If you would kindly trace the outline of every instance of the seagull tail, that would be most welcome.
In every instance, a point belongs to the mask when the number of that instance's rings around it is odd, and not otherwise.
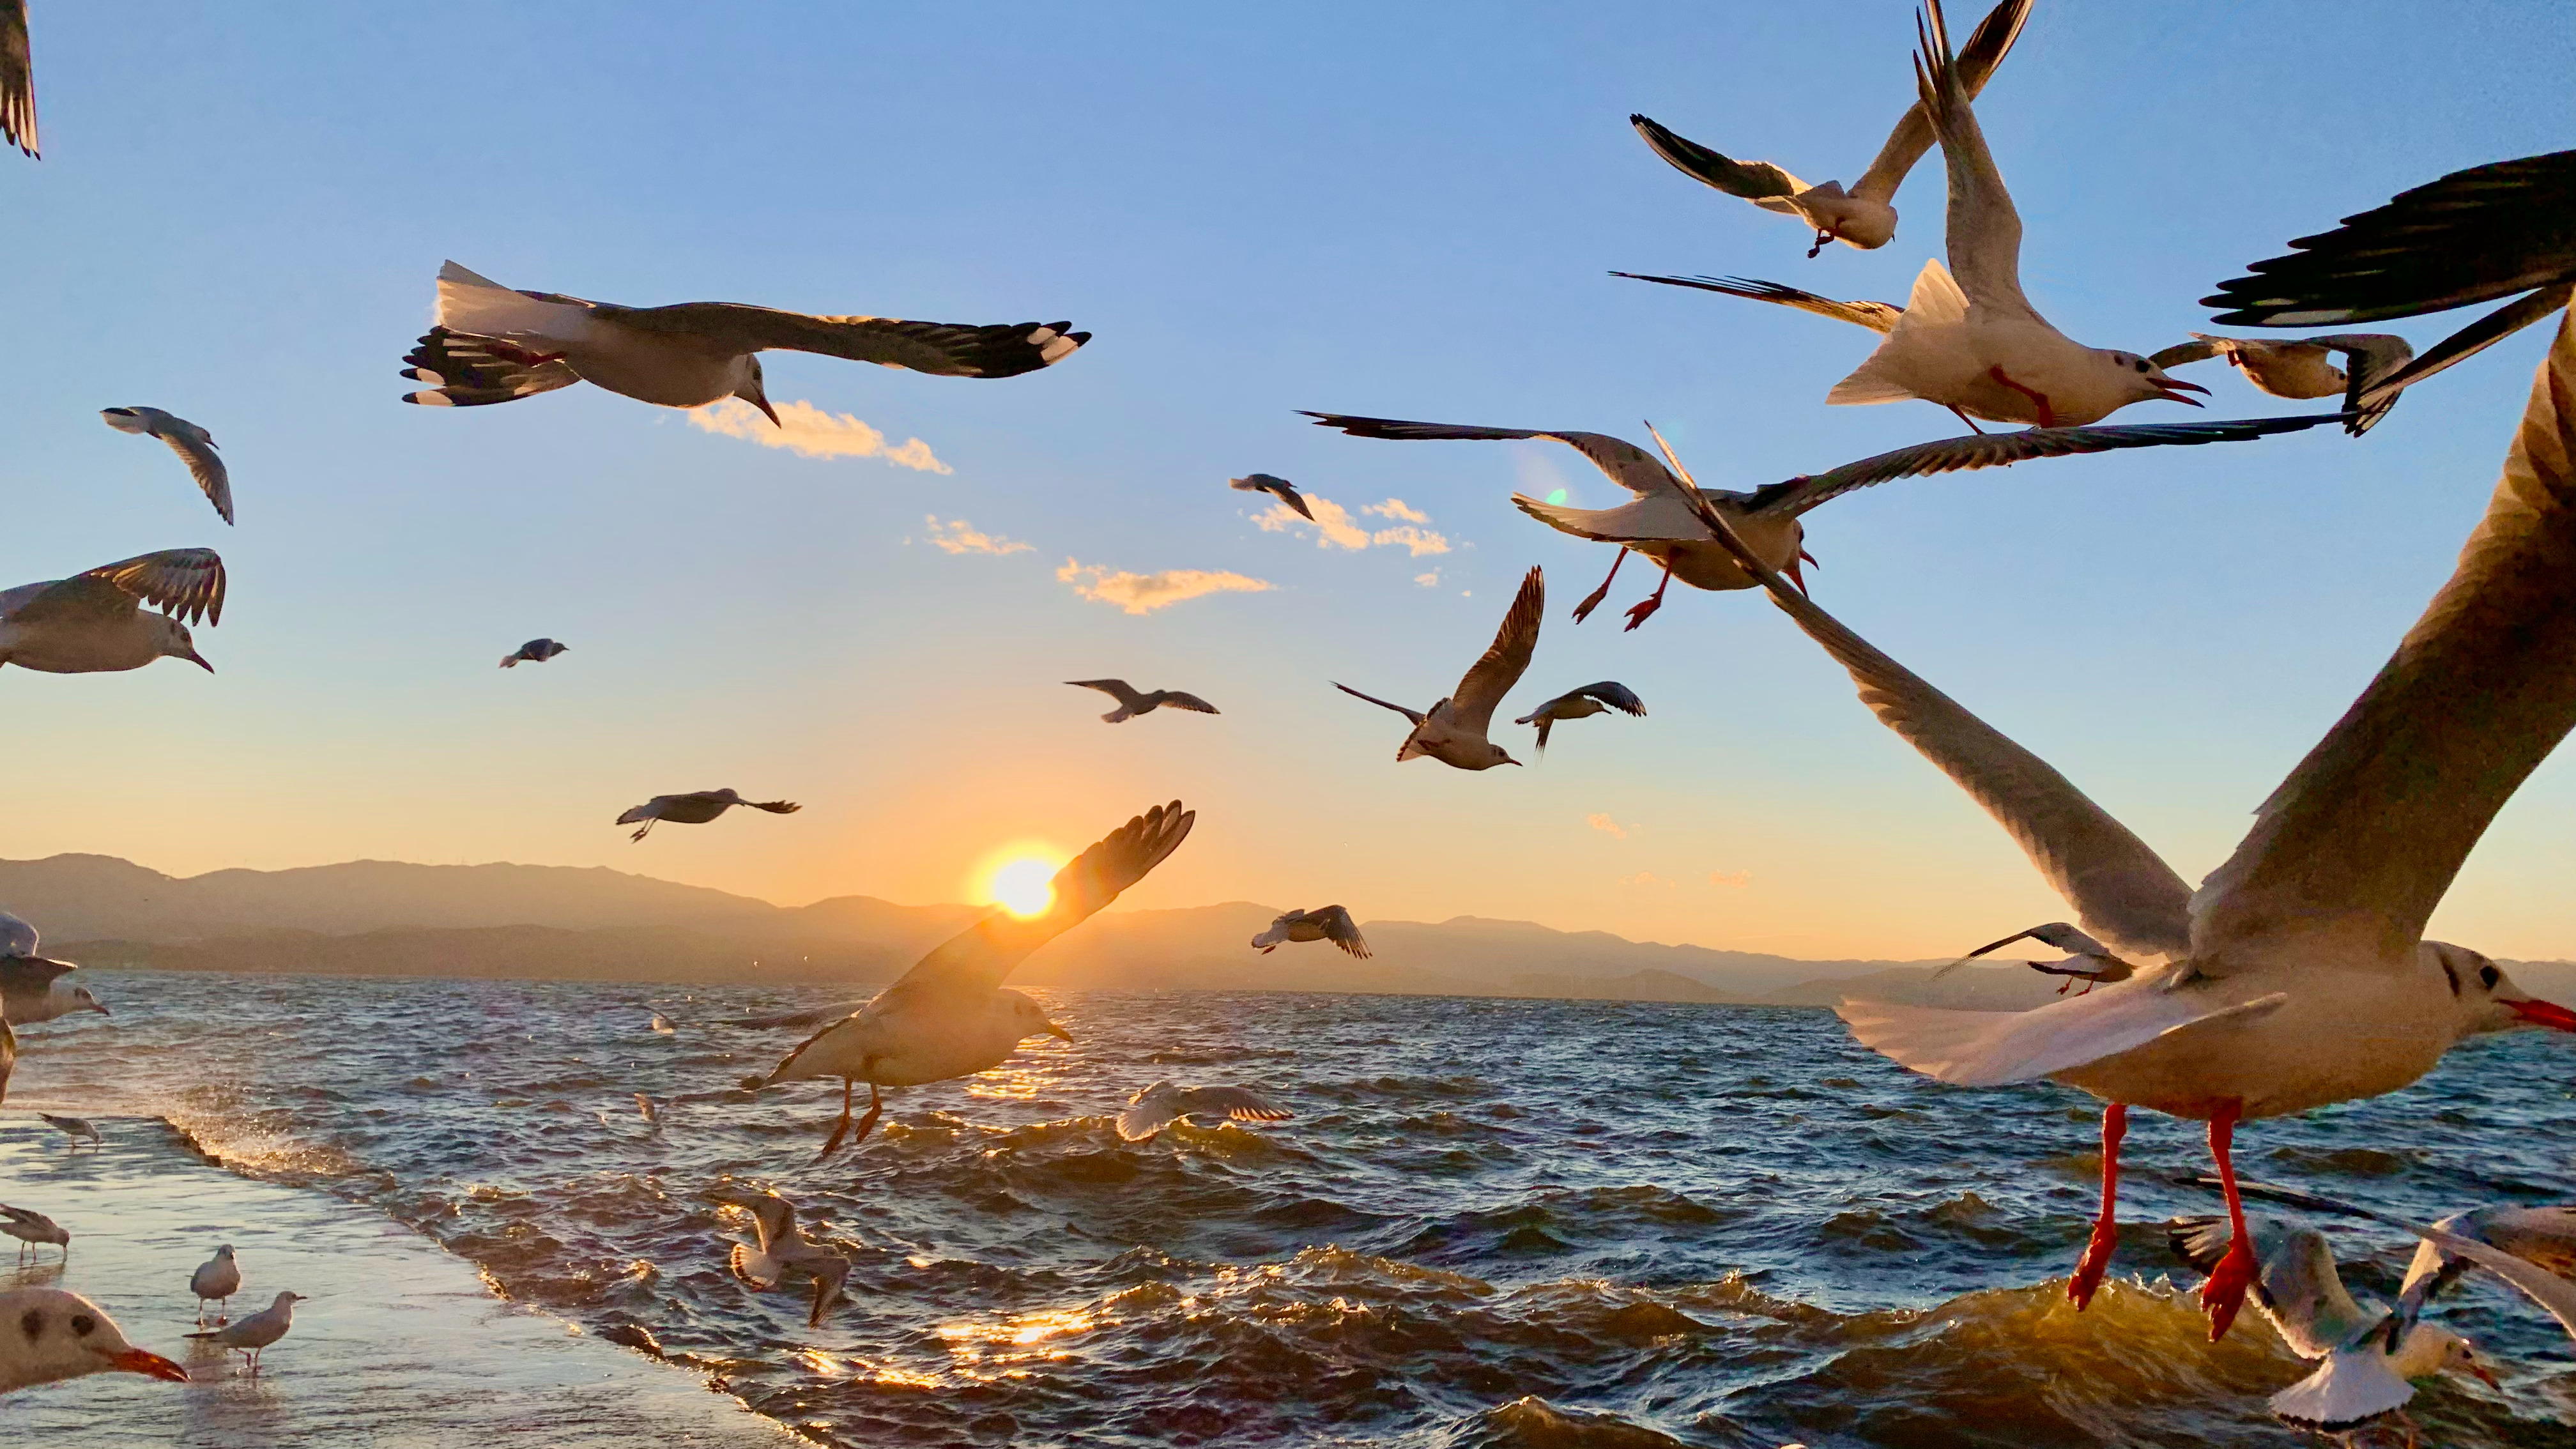
[[[2344,1434],[2403,1407],[2415,1394],[2413,1386],[2396,1375],[2374,1336],[2366,1346],[2335,1352],[2313,1374],[2270,1398],[2269,1405],[2277,1415],[2293,1424],[2328,1434]]]
[[[498,284],[450,261],[443,265],[438,278],[435,324],[454,331],[491,337],[579,338],[592,326],[591,308],[577,303],[546,300]]]
[[[1938,258],[1927,260],[1917,277],[1904,312],[1880,344],[1862,364],[1830,390],[1825,401],[1830,405],[1864,405],[1914,399],[1920,395],[1903,378],[1912,368],[1914,354],[1925,330],[1963,324],[1969,305],[1963,290]]]

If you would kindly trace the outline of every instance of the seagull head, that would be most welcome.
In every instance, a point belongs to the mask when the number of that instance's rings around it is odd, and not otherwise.
[[[2391,1355],[2390,1367],[2401,1378],[2412,1380],[2455,1371],[2472,1375],[2493,1388],[2501,1388],[2498,1379],[2467,1340],[2446,1328],[2421,1323],[2409,1332]]]
[[[48,1377],[65,1378],[106,1371],[130,1372],[175,1382],[187,1382],[188,1371],[171,1360],[133,1346],[103,1310],[78,1294],[51,1288],[24,1288],[4,1296],[18,1317],[12,1327],[24,1336],[24,1357],[30,1365],[51,1371]]]
[[[58,978],[55,986],[65,998],[74,1003],[70,1009],[75,1011],[86,1010],[112,1016],[111,1012],[85,987],[73,985],[68,987]]]
[[[2198,407],[2205,405],[2181,394],[2187,392],[2208,395],[2208,389],[2197,384],[2171,377],[2155,362],[2137,355],[2114,350],[2102,350],[2100,354],[2129,375],[2128,392],[2132,401],[2165,400]]]
[[[2462,1017],[2462,1036],[2532,1027],[2576,1033],[2576,1010],[2534,997],[2521,989],[2490,959],[2480,953],[2448,943],[2426,941],[2418,948],[2441,972],[2454,997]]]
[[[1888,244],[1897,229],[1898,215],[1892,205],[1850,194],[1837,182],[1825,182],[1798,195],[1795,204],[1817,228],[1818,236],[1811,258],[1831,240],[1839,240],[1858,249],[1876,249]]]
[[[731,394],[750,403],[766,416],[774,425],[784,428],[765,393],[764,376],[759,358],[755,354],[744,358],[747,379]]]
[[[166,615],[153,615],[160,623],[161,637],[158,642],[158,651],[161,656],[180,658],[196,664],[210,673],[214,672],[213,666],[196,651],[190,630],[177,620]]]
[[[1066,1029],[1050,1020],[1042,1006],[1033,999],[1018,991],[1004,990],[998,993],[1003,1009],[1016,1033],[1011,1040],[1016,1041],[1039,1035],[1052,1035],[1070,1044],[1075,1039]]]

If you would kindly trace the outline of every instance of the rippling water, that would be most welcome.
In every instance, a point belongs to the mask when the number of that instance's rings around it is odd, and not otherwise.
[[[497,1289],[601,1331],[647,1330],[672,1360],[713,1374],[755,1408],[830,1444],[1383,1442],[1448,1445],[2291,1445],[2260,1401],[2303,1371],[2251,1315],[2213,1348],[2155,1222],[2215,1202],[2148,1176],[2205,1167],[2198,1128],[2141,1114],[2128,1139],[2127,1228],[2113,1283],[2082,1316],[2061,1301],[2093,1205],[2095,1104],[2068,1089],[1944,1089],[1856,1047],[1828,1012],[1695,1006],[1301,995],[1072,995],[1051,1003],[1079,1044],[1043,1043],[982,1078],[894,1094],[879,1133],[827,1165],[812,1162],[839,1095],[812,1083],[753,1096],[734,1087],[802,1035],[726,1026],[727,1019],[824,1003],[826,992],[564,984],[96,973],[118,1017],[32,1030],[17,1094],[165,1116],[237,1171],[314,1185],[412,1224],[481,1267]],[[2485,1202],[2571,1200],[2568,1047],[2531,1032],[2467,1047],[2410,1092],[2240,1133],[2245,1171],[2427,1216]],[[2503,1291],[2472,1281],[2445,1318],[2506,1363],[2505,1391],[2441,1381],[2414,1404],[2428,1443],[2492,1447],[2566,1441],[2576,1417],[2576,1356],[2555,1326]],[[709,1195],[725,1183],[775,1186],[853,1259],[848,1299],[812,1331],[799,1293],[752,1294],[725,1273],[723,1240],[748,1226]],[[1271,1127],[1178,1128],[1147,1144],[1122,1144],[1108,1120],[1127,1093],[1157,1078],[1255,1085],[1299,1114]],[[2391,1294],[2411,1244],[2343,1232],[2354,1286]],[[632,1092],[679,1099],[648,1129]]]

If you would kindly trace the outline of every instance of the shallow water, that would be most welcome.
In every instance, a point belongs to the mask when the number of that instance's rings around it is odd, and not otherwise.
[[[496,1289],[598,1332],[645,1328],[674,1362],[719,1376],[750,1405],[828,1444],[1143,1444],[1353,1442],[1459,1445],[2293,1445],[2260,1401],[2303,1371],[2253,1317],[2212,1348],[2157,1222],[2216,1203],[2156,1177],[2206,1168],[2198,1128],[2141,1115],[2131,1133],[2119,1276],[2084,1315],[2060,1291],[2093,1209],[2095,1105],[2055,1086],[1961,1092],[1912,1076],[1854,1045],[1828,1012],[1695,1006],[1299,995],[1073,995],[1051,1003],[1079,1044],[1042,1043],[985,1077],[894,1094],[878,1134],[829,1164],[814,1164],[839,1088],[737,1089],[801,1036],[722,1023],[830,1000],[823,991],[95,973],[117,1019],[34,1028],[13,1098],[162,1114],[238,1172],[320,1187],[414,1225],[481,1268]],[[2410,1092],[2240,1133],[2245,1171],[2427,1216],[2485,1202],[2576,1200],[2569,1044],[2530,1032],[2467,1047]],[[2563,1333],[2513,1296],[2472,1280],[2446,1318],[2505,1364],[2504,1391],[2443,1380],[2413,1406],[2429,1445],[2565,1443],[2576,1420],[2576,1359]],[[809,1331],[801,1293],[752,1294],[724,1271],[725,1239],[746,1227],[708,1195],[727,1182],[777,1187],[853,1259],[849,1300]],[[1159,1077],[1257,1086],[1299,1114],[1272,1127],[1179,1128],[1148,1144],[1122,1144],[1108,1119],[1127,1093]],[[2344,1231],[2355,1286],[2391,1294],[2411,1244]],[[636,1090],[678,1099],[650,1129],[631,1101]]]

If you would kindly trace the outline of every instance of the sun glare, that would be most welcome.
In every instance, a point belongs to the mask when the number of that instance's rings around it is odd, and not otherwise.
[[[1062,863],[1045,857],[1030,855],[1014,855],[1002,861],[989,875],[985,891],[987,899],[1004,907],[1017,916],[1030,917],[1043,913],[1053,902],[1052,878]]]

